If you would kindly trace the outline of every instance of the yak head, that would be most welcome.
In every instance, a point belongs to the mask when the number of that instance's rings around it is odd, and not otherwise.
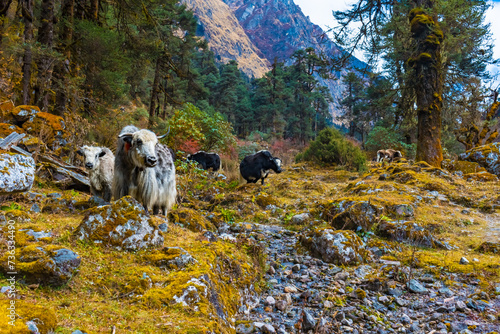
[[[277,173],[281,173],[282,171],[281,167],[282,161],[278,158],[274,158],[269,151],[261,151],[265,159],[264,162],[264,169],[268,170],[270,169],[276,172]]]
[[[155,148],[158,142],[158,140],[166,136],[158,136],[150,130],[143,129],[132,133],[123,133],[118,136],[120,138],[127,144],[130,145],[129,153],[135,165],[140,168],[148,168],[155,167],[158,161],[158,159]]]
[[[99,158],[103,157],[106,153],[101,147],[83,146],[76,153],[82,156],[84,159],[85,168],[89,170],[94,170],[98,168],[99,164]]]

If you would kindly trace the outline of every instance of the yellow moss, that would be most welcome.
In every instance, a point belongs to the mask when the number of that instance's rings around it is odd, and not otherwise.
[[[41,306],[35,303],[21,300],[15,300],[15,311],[16,315],[13,327],[10,323],[11,319],[7,317],[9,314],[7,311],[8,307],[11,307],[11,301],[7,299],[0,299],[0,308],[3,312],[0,312],[0,330],[5,333],[3,330],[8,330],[8,333],[15,334],[30,334],[31,332],[27,327],[25,323],[29,321],[34,321],[41,334],[47,334],[51,333],[56,329],[57,323],[56,315],[52,309],[44,306]],[[2,295],[0,298],[5,298]]]
[[[260,192],[255,198],[255,202],[260,206],[264,208],[265,208],[270,205],[277,205],[278,203],[276,199],[271,195],[266,193]]]
[[[24,130],[13,124],[0,123],[0,137],[4,138],[6,137],[13,132],[15,132],[19,134],[25,133]]]
[[[178,208],[169,212],[169,221],[178,224],[187,228],[193,231],[201,231],[206,230],[215,231],[216,227],[205,217],[200,210],[182,207],[178,207]]]

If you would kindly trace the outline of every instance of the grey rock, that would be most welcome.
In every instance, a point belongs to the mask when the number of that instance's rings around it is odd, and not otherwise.
[[[465,303],[462,301],[457,301],[456,304],[456,309],[461,312],[465,311],[467,307]]]
[[[304,213],[293,216],[290,221],[290,222],[295,225],[300,225],[306,223],[307,221],[311,219],[311,215],[308,213]]]
[[[312,315],[306,310],[304,310],[303,313],[303,319],[302,326],[303,330],[307,331],[315,328],[316,324],[316,322]]]
[[[166,232],[168,232],[168,224],[166,223],[162,223],[158,225],[158,227],[161,231],[165,233]]]
[[[401,317],[401,321],[403,324],[407,324],[411,323],[411,319],[407,314],[403,314]]]
[[[153,221],[153,218],[147,215],[142,205],[136,200],[130,196],[126,196],[115,202],[110,205],[96,207],[88,211],[80,225],[77,228],[73,235],[78,239],[84,241],[88,241],[105,246],[113,247],[118,250],[127,250],[132,251],[149,248],[157,248],[162,246],[164,239],[159,229]]]
[[[25,323],[28,328],[29,331],[33,334],[40,334],[38,327],[37,329],[37,324],[33,321],[28,321]]]
[[[276,301],[274,297],[270,296],[266,297],[265,301],[265,305],[272,306],[274,306],[276,303]]]
[[[415,279],[411,279],[407,284],[407,289],[408,287],[409,291],[416,293],[427,293],[428,291],[420,282]]]
[[[86,333],[79,330],[76,330],[71,333],[73,334],[86,334]]]
[[[311,232],[308,239],[307,237],[302,239],[305,246],[309,248],[314,255],[320,257],[323,261],[336,264],[349,265],[363,262],[368,255],[363,242],[353,231],[345,230],[341,230],[335,231],[330,229],[327,229],[315,232]]]
[[[281,311],[285,311],[287,307],[287,302],[284,300],[280,300],[276,302],[276,308]]]
[[[34,213],[40,213],[41,211],[41,210],[40,206],[36,203],[34,203],[30,208],[29,210]]]
[[[460,264],[469,264],[469,262],[467,258],[463,257],[461,257],[460,262]]]
[[[17,270],[19,277],[23,277],[23,282],[29,284],[38,284],[55,286],[57,287],[66,284],[73,276],[81,263],[81,258],[74,252],[65,248],[53,249],[49,246],[40,246],[35,249],[28,248],[25,253],[25,248],[18,249],[17,256],[17,262],[29,265],[23,266],[19,266]],[[6,263],[0,264],[0,272],[5,274],[10,271]],[[36,270],[33,269],[32,263],[37,263]]]
[[[33,184],[35,176],[35,163],[34,158],[19,154],[11,154],[5,153],[0,155],[0,195],[6,195],[14,193],[24,192],[30,190]]]
[[[253,333],[255,328],[253,324],[251,323],[244,323],[240,324],[236,327],[236,333],[239,334],[248,334]]]
[[[362,265],[355,269],[354,273],[357,278],[363,279],[368,275],[373,272],[373,268],[371,266],[367,265]]]
[[[272,325],[268,324],[263,324],[265,325],[261,327],[262,332],[265,334],[271,334],[276,333],[276,331],[274,327]]]
[[[167,255],[168,255],[167,259],[161,259],[155,262],[155,264],[161,267],[165,267],[169,269],[181,269],[185,268],[189,264],[197,262],[187,251],[180,247],[165,247],[159,251]]]

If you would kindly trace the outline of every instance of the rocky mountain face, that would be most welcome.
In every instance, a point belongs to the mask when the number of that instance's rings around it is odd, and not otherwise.
[[[262,77],[268,70],[271,63],[267,60],[253,43],[240,24],[231,9],[222,0],[183,0],[182,2],[195,13],[199,20],[201,33],[208,41],[211,49],[221,61],[225,63],[231,60],[236,60],[243,71],[250,77]]]
[[[275,60],[280,61],[286,61],[297,50],[312,47],[319,53],[329,57],[339,57],[343,51],[329,39],[321,27],[311,22],[309,18],[304,15],[300,7],[290,0],[184,0],[187,6],[193,9],[203,27],[204,36],[208,39],[211,49],[223,59],[237,59],[244,72],[254,77],[263,76],[261,63],[256,61],[263,60],[267,65]],[[328,87],[334,101],[342,99],[345,88],[339,79],[353,68],[360,69],[368,65],[353,57],[351,63],[347,68],[332,73],[332,79],[326,79],[318,78],[321,84]],[[337,116],[340,111],[335,102],[330,107],[333,116]],[[241,64],[237,57],[245,62]]]

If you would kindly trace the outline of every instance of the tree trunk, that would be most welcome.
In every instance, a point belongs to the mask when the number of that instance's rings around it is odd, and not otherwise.
[[[52,77],[52,73],[54,58],[46,54],[41,54],[38,64],[38,78],[35,93],[35,99],[36,103],[40,108],[43,111],[47,112],[49,105],[49,90]],[[41,8],[40,17],[41,26],[38,33],[38,41],[44,48],[46,53],[52,50],[54,38],[54,0],[43,0]]]
[[[33,40],[33,0],[22,0],[22,14],[25,27],[24,33],[25,51],[23,59],[23,66],[22,70],[23,74],[22,79],[22,85],[23,93],[22,104],[30,104],[31,100],[30,95],[31,85],[32,59],[32,53],[31,44]]]
[[[12,0],[0,0],[0,50],[1,50],[3,35],[4,30],[7,23],[4,21],[7,13],[11,4],[12,4]]]
[[[158,99],[158,95],[160,76],[160,57],[158,57],[156,63],[155,74],[152,88],[151,95],[149,111],[149,124],[152,124],[155,114],[156,108],[156,104]]]
[[[70,65],[71,53],[69,47],[73,37],[73,30],[74,8],[75,3],[74,0],[64,0],[61,6],[61,21],[59,35],[59,43],[58,50],[65,58],[63,62],[58,62],[55,67],[54,72],[55,85],[54,90],[56,93],[55,110],[58,115],[63,116],[67,109],[68,93],[68,86],[69,86],[67,77],[70,71]]]
[[[443,34],[438,24],[436,19],[427,14],[420,6],[410,11],[409,18],[412,34],[416,47],[416,51],[413,57],[409,59],[408,64],[414,68],[414,80],[416,96],[418,123],[417,154],[416,161],[425,161],[433,166],[439,167],[443,159],[442,155],[441,136],[441,114],[442,104],[443,82],[441,52],[441,44],[443,40]],[[432,2],[427,1],[425,5],[432,5]],[[418,5],[422,5],[421,1],[415,1]]]

